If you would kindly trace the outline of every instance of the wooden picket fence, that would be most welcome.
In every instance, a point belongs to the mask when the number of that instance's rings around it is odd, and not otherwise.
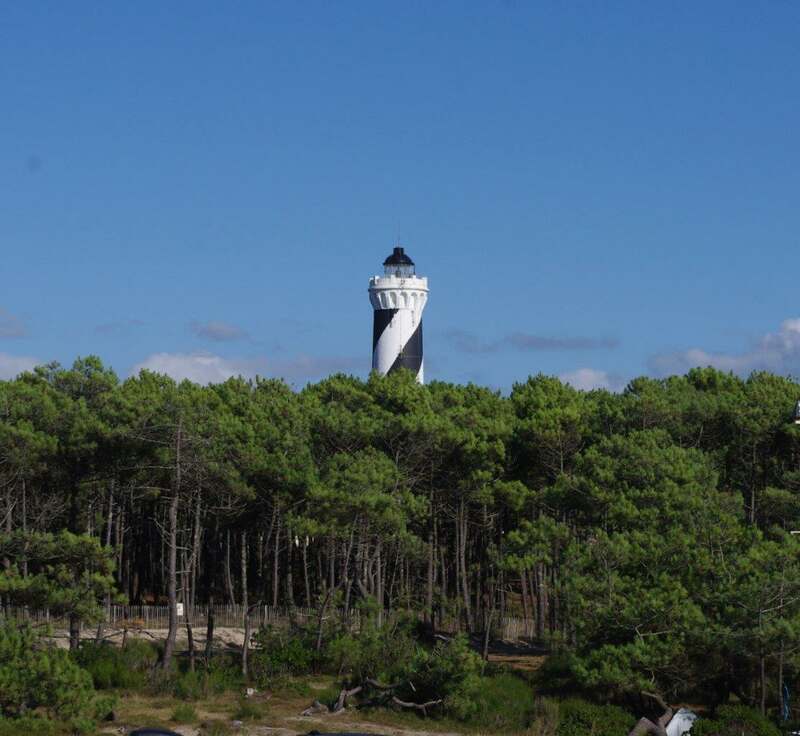
[[[169,620],[169,607],[165,605],[113,605],[105,609],[104,626],[114,629],[141,630],[167,630]],[[276,627],[284,627],[318,622],[319,611],[313,608],[293,607],[276,607],[264,605],[249,609],[250,624],[252,628],[269,625]],[[504,640],[518,640],[531,637],[534,631],[534,622],[530,619],[507,616],[497,619],[492,623],[493,635]],[[65,617],[52,616],[48,610],[35,610],[26,608],[0,607],[0,619],[7,618],[29,621],[35,625],[49,625],[57,629],[66,627],[69,623]],[[245,610],[241,605],[213,605],[214,626],[243,630]],[[202,604],[184,608],[178,619],[180,627],[188,623],[194,628],[205,628],[208,617],[208,607]],[[436,626],[441,632],[454,634],[461,629],[461,624],[457,617],[447,617]],[[346,617],[346,624],[356,630],[361,624],[361,612],[351,608]],[[325,620],[345,621],[344,609],[330,609],[325,614]],[[388,620],[394,613],[388,610],[385,615]]]

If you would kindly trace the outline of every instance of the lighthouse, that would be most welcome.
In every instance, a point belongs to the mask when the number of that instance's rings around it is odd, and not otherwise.
[[[422,315],[428,296],[427,278],[416,276],[414,262],[404,251],[404,247],[395,247],[392,253],[384,262],[384,275],[372,277],[369,282],[369,295],[374,312],[372,369],[384,374],[403,368],[413,371],[421,384],[424,377],[422,323]]]

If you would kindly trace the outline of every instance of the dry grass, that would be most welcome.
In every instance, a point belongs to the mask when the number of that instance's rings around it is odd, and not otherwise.
[[[235,731],[239,736],[294,736],[307,733],[314,729],[325,732],[356,731],[394,736],[457,736],[468,731],[454,729],[454,724],[443,721],[425,721],[413,714],[378,710],[366,713],[348,709],[343,714],[314,717],[305,717],[298,715],[314,698],[287,692],[253,698],[257,702],[266,705],[264,716]],[[185,702],[177,699],[153,697],[137,694],[120,699],[117,709],[117,722],[102,730],[105,734],[118,733],[120,727],[133,728],[147,725],[171,729],[185,736],[197,736],[208,733],[210,724],[217,724],[222,729],[229,727],[239,706],[240,698],[231,693],[191,702],[197,713],[197,724],[177,724],[170,719],[176,707]],[[310,683],[312,689],[326,689],[331,681],[320,680]]]
[[[490,654],[489,659],[490,663],[515,669],[526,672],[535,672],[540,668],[546,659],[547,656],[531,654]]]
[[[154,697],[138,694],[121,697],[116,709],[117,720],[112,730],[118,733],[117,729],[122,725],[132,729],[146,725],[167,728],[186,734],[194,734],[198,729],[193,726],[178,726],[171,719],[174,709],[185,702],[171,697],[167,698]],[[232,693],[220,696],[208,698],[191,703],[197,713],[198,723],[220,720],[228,723],[231,719],[231,714],[237,706],[238,700]]]

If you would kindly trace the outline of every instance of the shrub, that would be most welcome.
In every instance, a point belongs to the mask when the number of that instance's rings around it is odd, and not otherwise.
[[[146,690],[153,695],[171,694],[175,698],[186,701],[195,701],[213,694],[219,695],[229,691],[241,691],[245,685],[238,662],[227,656],[220,656],[211,660],[206,670],[200,662],[194,671],[188,669],[188,662],[183,662],[168,670],[154,669],[150,672]]]
[[[301,629],[296,629],[290,632],[283,632],[268,626],[260,629],[253,638],[255,649],[250,658],[250,673],[259,687],[267,687],[275,684],[277,680],[293,675],[309,674],[313,668],[316,654],[311,642],[309,633]]]
[[[246,699],[241,699],[238,704],[237,708],[234,712],[233,718],[236,720],[247,721],[256,721],[261,719],[265,716],[266,706]]]
[[[557,701],[543,698],[535,700],[531,725],[528,730],[529,736],[555,736],[560,722],[560,715],[559,704]]]
[[[154,696],[161,696],[174,693],[173,692],[178,674],[173,670],[164,670],[160,668],[155,668],[149,675],[147,685],[147,693]]]
[[[384,679],[391,682],[404,675],[417,655],[418,646],[406,626],[389,626],[379,629],[368,623],[360,634],[343,633],[333,638],[326,648],[325,656],[329,669],[338,674],[347,674],[356,682],[361,682],[367,678]]]
[[[559,709],[559,725],[556,731],[557,736],[617,736],[628,733],[635,723],[636,719],[621,708],[611,705],[599,705],[576,699],[569,699],[561,702]]]
[[[533,722],[536,708],[536,703],[533,690],[528,683],[512,673],[503,673],[482,679],[476,697],[476,713],[471,723],[489,731],[501,733],[524,730]]]
[[[140,689],[146,685],[148,673],[155,667],[159,653],[153,645],[141,641],[131,640],[122,648],[116,647],[107,642],[98,643],[92,642],[83,642],[74,656],[79,665],[91,674],[96,689],[109,689],[118,688],[127,690]]]
[[[173,681],[172,692],[175,697],[182,700],[198,700],[206,696],[207,690],[206,686],[207,682],[205,673],[196,669],[195,671],[175,672]]]
[[[439,643],[432,651],[418,647],[413,659],[402,678],[407,682],[398,692],[401,699],[416,702],[426,702],[439,699],[443,700],[443,710],[450,715],[461,720],[467,720],[476,715],[480,707],[479,700],[483,662],[477,654],[470,649],[466,637],[461,635],[445,643]]]
[[[197,722],[198,717],[197,712],[193,706],[187,703],[181,703],[175,707],[170,718],[173,722],[184,724]]]
[[[548,656],[534,675],[534,682],[537,692],[564,697],[572,695],[577,696],[583,692],[576,684],[575,667],[575,658],[569,654],[558,653]]]
[[[699,718],[695,723],[692,729],[692,736],[780,736],[780,731],[770,720],[755,710],[741,705],[720,707],[713,719]]]
[[[218,655],[210,660],[205,671],[205,685],[207,693],[220,694],[231,691],[243,691],[245,683],[238,660],[230,656]]]
[[[43,709],[49,718],[69,723],[73,730],[83,731],[91,729],[95,720],[105,715],[112,708],[112,699],[96,697],[90,674],[80,668],[67,653],[46,642],[27,624],[21,625],[8,621],[0,624],[0,716],[15,720],[38,708]]]

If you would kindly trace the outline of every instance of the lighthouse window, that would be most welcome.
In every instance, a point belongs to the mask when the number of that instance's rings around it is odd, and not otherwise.
[[[385,276],[393,276],[399,278],[409,278],[415,276],[415,269],[413,265],[389,264],[385,266]]]

